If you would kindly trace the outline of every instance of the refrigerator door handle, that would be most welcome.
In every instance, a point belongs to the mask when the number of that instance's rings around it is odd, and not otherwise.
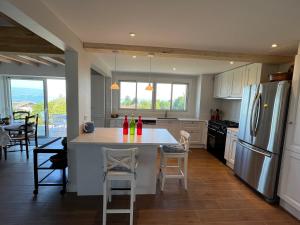
[[[250,135],[253,136],[254,136],[254,127],[253,129],[254,125],[254,117],[253,119],[255,112],[256,107],[256,103],[258,96],[258,94],[256,94],[254,99],[253,101],[250,117]]]
[[[261,150],[255,147],[243,142],[244,141],[239,140],[238,143],[243,147],[247,148],[249,150],[265,156],[271,158],[272,156],[270,153],[264,152]]]
[[[255,137],[257,135],[258,127],[261,115],[261,93],[259,93],[257,100],[256,110],[257,110],[255,114],[256,116],[255,123],[255,127],[253,132]]]

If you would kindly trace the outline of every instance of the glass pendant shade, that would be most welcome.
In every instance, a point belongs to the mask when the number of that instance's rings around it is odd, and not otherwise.
[[[111,90],[119,90],[120,88],[117,82],[115,80],[111,85]],[[113,51],[115,55],[115,71],[117,71],[117,51]]]
[[[119,90],[120,89],[118,84],[115,82],[113,84],[112,82],[111,89],[114,90]]]
[[[149,91],[153,91],[153,87],[150,82],[151,78],[152,67],[151,58],[154,56],[149,54],[148,56],[149,58],[149,83],[145,89],[145,90]]]
[[[146,88],[144,89],[148,91],[153,91],[153,87],[150,82]]]

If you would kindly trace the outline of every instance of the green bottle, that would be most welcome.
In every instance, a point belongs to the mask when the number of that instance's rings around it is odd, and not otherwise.
[[[131,118],[130,125],[130,135],[135,135],[135,123],[134,116],[133,113]]]

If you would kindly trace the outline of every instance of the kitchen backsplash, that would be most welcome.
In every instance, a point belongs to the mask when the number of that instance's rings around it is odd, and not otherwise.
[[[222,101],[220,105],[220,109],[223,113],[223,119],[226,120],[230,120],[235,122],[239,122],[240,111],[241,105],[241,100],[222,100]]]

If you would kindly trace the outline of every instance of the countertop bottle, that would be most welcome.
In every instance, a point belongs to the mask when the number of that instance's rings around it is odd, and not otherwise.
[[[128,122],[127,115],[125,115],[125,118],[123,124],[123,135],[128,135]]]
[[[131,118],[130,125],[130,135],[134,135],[135,133],[135,121],[133,113]]]
[[[141,116],[138,117],[137,128],[137,135],[142,135],[142,123]]]

